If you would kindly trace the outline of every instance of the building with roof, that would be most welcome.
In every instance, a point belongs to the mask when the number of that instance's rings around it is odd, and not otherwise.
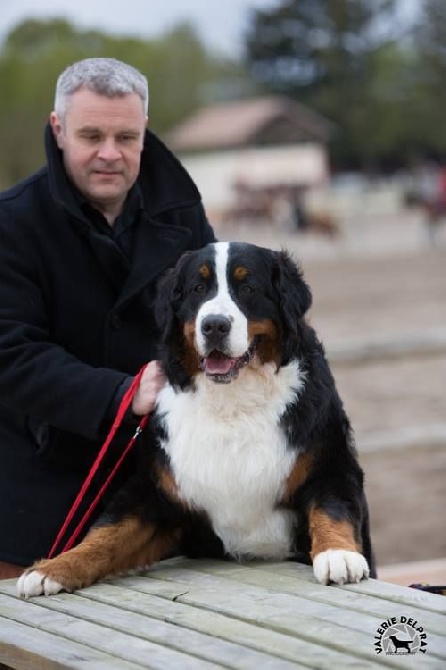
[[[169,143],[175,151],[188,153],[231,149],[249,147],[259,147],[309,142],[328,143],[334,128],[330,122],[301,104],[287,98],[270,96],[220,104],[200,109],[173,129],[168,136]]]
[[[240,185],[257,190],[262,188],[275,189],[281,186],[306,189],[323,185],[328,180],[328,143],[334,131],[334,124],[298,102],[283,97],[271,96],[225,103],[202,108],[172,129],[165,139],[167,143],[180,157],[199,187],[208,212],[218,212],[230,207],[240,190]]]

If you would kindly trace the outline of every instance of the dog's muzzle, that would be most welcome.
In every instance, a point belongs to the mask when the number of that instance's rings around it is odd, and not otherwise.
[[[255,353],[256,345],[254,341],[247,351],[241,357],[232,357],[217,349],[212,350],[208,355],[200,359],[200,368],[205,372],[206,376],[216,383],[229,383],[237,378],[241,369],[248,365]]]
[[[249,348],[243,355],[236,357],[232,355],[230,339],[232,324],[231,319],[225,315],[217,314],[210,314],[203,319],[200,328],[205,341],[205,354],[200,360],[200,367],[211,380],[217,383],[229,383],[238,377],[239,371],[249,363],[253,356],[255,351],[255,342]]]

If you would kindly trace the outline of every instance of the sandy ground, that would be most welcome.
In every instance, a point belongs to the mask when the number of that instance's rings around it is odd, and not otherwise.
[[[366,474],[366,485],[372,521],[372,536],[379,565],[446,558],[446,348],[432,355],[405,356],[353,365],[333,364],[333,373],[355,431],[360,459]],[[328,352],[334,347],[375,340],[408,338],[422,334],[440,334],[446,338],[446,232],[442,231],[441,245],[434,250],[428,248],[425,232],[420,218],[413,214],[368,215],[355,233],[351,221],[345,226],[346,236],[334,242],[314,236],[292,235],[249,224],[218,231],[220,239],[240,239],[275,248],[287,248],[299,259],[313,292],[314,302],[309,316]]]

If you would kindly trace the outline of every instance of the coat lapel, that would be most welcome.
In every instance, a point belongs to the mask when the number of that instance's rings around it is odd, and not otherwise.
[[[191,232],[186,228],[159,223],[143,215],[143,220],[137,229],[135,237],[131,271],[117,299],[116,308],[121,308],[161,273],[174,265],[182,253],[188,249],[192,238]]]

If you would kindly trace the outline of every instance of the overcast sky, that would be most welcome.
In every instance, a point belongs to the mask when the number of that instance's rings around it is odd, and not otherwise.
[[[103,31],[121,34],[134,34],[146,37],[156,37],[180,21],[186,19],[195,24],[201,37],[207,45],[219,52],[236,55],[240,53],[249,8],[271,7],[278,3],[275,0],[176,0],[8,0],[0,0],[0,40],[17,24],[26,18],[65,17],[78,26],[88,28],[97,28]]]
[[[240,55],[242,50],[249,9],[269,8],[280,4],[280,0],[0,0],[0,40],[17,24],[27,18],[65,17],[77,26],[84,28],[97,28],[103,31],[119,34],[131,34],[147,37],[156,37],[180,21],[189,19],[196,27],[200,36],[209,47],[226,55]],[[419,5],[420,0],[400,0],[401,16],[410,17]]]

